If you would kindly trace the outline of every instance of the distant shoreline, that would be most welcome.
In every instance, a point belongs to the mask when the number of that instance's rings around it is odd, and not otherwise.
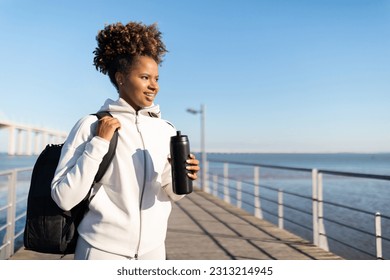
[[[254,154],[275,155],[300,155],[298,154],[307,155],[327,155],[348,154],[354,154],[358,155],[361,154],[368,155],[373,154],[371,155],[382,154],[390,154],[390,152],[238,152],[232,152],[228,151],[230,152],[205,152],[208,154]],[[199,151],[194,151],[194,153],[202,153]]]
[[[361,154],[368,155],[373,154],[371,155],[382,154],[390,154],[390,150],[389,152],[248,152],[232,151],[220,152],[210,151],[205,152],[209,155],[212,154],[254,154],[275,155],[300,155],[298,154],[307,155],[322,155],[353,154]],[[0,156],[19,157],[24,157],[39,156],[37,155],[8,155],[7,152],[0,152]],[[201,153],[201,152],[197,150],[193,151],[193,152],[197,154]]]

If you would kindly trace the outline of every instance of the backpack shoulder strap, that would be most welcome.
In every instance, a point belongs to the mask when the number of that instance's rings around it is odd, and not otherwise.
[[[117,148],[118,136],[118,131],[116,130],[110,142],[109,149],[106,155],[104,156],[94,180],[94,182],[98,182],[100,181],[107,170],[115,154],[116,146]],[[105,116],[113,116],[107,111],[102,111],[92,115],[96,115],[99,120]]]

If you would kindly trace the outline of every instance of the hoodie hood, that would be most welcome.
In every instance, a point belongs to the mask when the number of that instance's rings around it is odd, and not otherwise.
[[[104,104],[100,109],[99,111],[108,111],[116,113],[128,113],[136,115],[135,114],[137,113],[133,107],[127,103],[124,99],[120,98],[119,99],[115,101],[111,99],[107,99]],[[160,110],[159,105],[155,105],[153,104],[152,106],[143,108],[138,111],[138,115],[139,114],[151,117],[160,118],[161,118],[161,114]]]

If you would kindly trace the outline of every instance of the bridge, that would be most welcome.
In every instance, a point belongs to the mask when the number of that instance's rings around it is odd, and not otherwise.
[[[0,120],[0,129],[8,129],[8,155],[28,155],[39,154],[48,143],[59,143],[63,142],[67,135],[67,133],[61,131],[21,124],[3,120]]]

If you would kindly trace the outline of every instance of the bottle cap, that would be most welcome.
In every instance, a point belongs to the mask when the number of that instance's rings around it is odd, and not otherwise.
[[[177,131],[177,132],[176,136],[172,136],[172,138],[171,136],[172,140],[177,141],[188,141],[188,139],[187,135],[183,135],[182,136],[181,131]]]

